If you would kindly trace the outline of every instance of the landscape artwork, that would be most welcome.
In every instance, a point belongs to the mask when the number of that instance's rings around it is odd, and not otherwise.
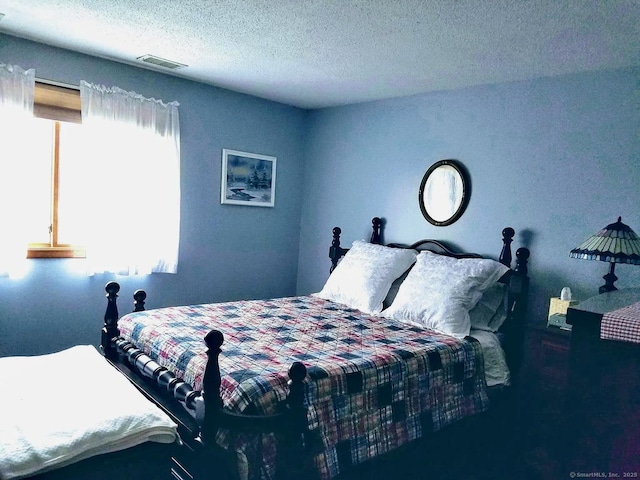
[[[221,203],[225,204],[267,207],[273,207],[275,203],[276,157],[232,150],[223,149],[222,158],[222,170]]]

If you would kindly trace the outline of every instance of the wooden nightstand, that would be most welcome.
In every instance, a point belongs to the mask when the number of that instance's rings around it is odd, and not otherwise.
[[[559,440],[558,430],[562,422],[568,382],[571,332],[554,327],[548,327],[544,324],[528,324],[525,329],[524,360],[518,383],[518,403],[522,448],[520,463],[532,478],[550,480],[564,477],[558,475],[560,464],[560,453],[564,447]]]
[[[526,329],[524,380],[526,389],[536,397],[563,396],[566,389],[569,357],[569,351],[571,332],[554,327],[548,327],[544,325],[528,325]],[[550,398],[540,398],[540,400],[547,400]]]

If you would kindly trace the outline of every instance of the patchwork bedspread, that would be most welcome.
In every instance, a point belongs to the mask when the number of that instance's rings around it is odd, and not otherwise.
[[[201,389],[206,360],[204,337],[213,327],[223,332],[225,339],[220,357],[223,402],[226,408],[240,413],[248,407],[260,413],[273,413],[278,402],[286,398],[287,371],[293,361],[302,361],[308,368],[306,400],[310,428],[322,440],[324,451],[315,459],[321,478],[332,478],[345,468],[391,450],[409,441],[488,408],[481,347],[475,339],[460,340],[417,327],[374,316],[313,296],[296,297],[164,308],[125,315],[119,322],[121,335],[145,351],[160,364],[173,371],[196,389]],[[263,475],[270,476],[274,466],[259,469]]]

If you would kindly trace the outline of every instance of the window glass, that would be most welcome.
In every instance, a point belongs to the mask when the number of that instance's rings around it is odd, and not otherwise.
[[[83,245],[86,241],[85,231],[86,217],[92,213],[86,211],[86,200],[91,183],[88,178],[84,160],[87,152],[84,146],[83,130],[81,124],[60,122],[59,157],[58,229],[58,243],[65,244]],[[93,212],[94,215],[100,212]]]
[[[28,224],[28,237],[31,242],[49,244],[50,238],[52,187],[52,161],[54,134],[54,122],[38,118],[34,118],[30,124],[29,141],[24,143],[22,152],[17,158],[22,163],[21,167],[26,168],[29,173],[29,184],[19,188],[27,188],[29,201],[26,207],[25,217],[29,219]]]

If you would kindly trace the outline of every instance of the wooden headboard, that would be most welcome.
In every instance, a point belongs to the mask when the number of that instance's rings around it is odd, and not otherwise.
[[[528,260],[531,252],[526,248],[522,247],[516,250],[515,266],[511,267],[513,258],[511,246],[515,232],[513,228],[507,227],[502,230],[502,247],[497,261],[510,268],[498,281],[507,285],[504,307],[506,311],[507,318],[500,330],[503,345],[513,380],[516,381],[522,362],[522,358],[524,338],[524,327],[528,302],[529,279],[528,274]],[[486,258],[479,254],[456,251],[443,241],[431,239],[424,239],[411,244],[389,243],[388,247],[412,249],[420,251],[425,250],[438,254],[459,258]],[[348,252],[349,248],[342,248],[340,244],[341,228],[335,227],[333,231],[333,238],[329,253],[331,261],[331,272],[335,269],[341,257]],[[378,217],[373,217],[370,243],[382,244],[382,220]]]

